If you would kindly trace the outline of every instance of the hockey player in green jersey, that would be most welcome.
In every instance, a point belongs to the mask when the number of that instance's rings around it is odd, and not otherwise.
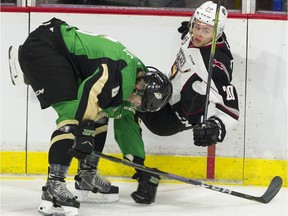
[[[19,56],[19,62],[27,84],[31,85],[43,109],[51,106],[58,113],[57,129],[52,133],[48,155],[48,178],[46,184],[42,189],[42,202],[37,211],[44,215],[54,215],[56,207],[62,207],[61,210],[68,216],[78,215],[80,204],[76,197],[65,187],[65,180],[73,156],[79,160],[78,172],[75,177],[76,189],[86,191],[97,191],[101,193],[115,192],[118,188],[114,186],[97,172],[98,159],[92,152],[97,151],[102,151],[105,143],[107,132],[108,118],[114,118],[115,137],[124,155],[133,155],[134,159],[140,158],[140,164],[144,161],[145,154],[138,120],[135,116],[135,111],[146,112],[153,112],[159,110],[169,101],[172,91],[172,86],[168,78],[155,68],[149,69],[121,43],[106,36],[87,33],[58,19],[54,18],[39,27],[29,35],[23,45],[18,48],[10,47],[9,53],[10,67],[12,74],[12,80],[16,69],[14,64]],[[137,176],[138,182],[149,181],[151,174],[145,173]],[[127,133],[127,139],[123,140],[123,137],[116,134]],[[141,193],[141,185],[136,192]],[[158,184],[152,188],[156,190]],[[161,177],[155,176],[158,181]]]

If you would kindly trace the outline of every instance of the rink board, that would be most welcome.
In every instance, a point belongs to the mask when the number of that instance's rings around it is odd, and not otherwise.
[[[271,160],[248,158],[244,160],[240,158],[230,158],[216,157],[215,176],[215,180],[220,181],[246,185],[268,185],[274,176],[279,175],[283,178],[283,186],[287,188],[287,174],[288,167],[287,160]],[[160,170],[188,178],[201,179],[206,179],[206,157],[172,156],[147,155],[146,163],[145,165],[149,167],[156,167]],[[23,152],[1,152],[1,173],[20,174],[47,174],[48,158],[47,153],[41,152],[29,152],[27,155]],[[131,177],[134,173],[134,169],[126,166],[102,159],[100,160],[99,169],[103,175],[122,177],[120,176]],[[70,175],[74,175],[77,170],[77,161],[73,159],[69,172]],[[122,156],[118,154],[112,154],[112,155],[122,159]]]

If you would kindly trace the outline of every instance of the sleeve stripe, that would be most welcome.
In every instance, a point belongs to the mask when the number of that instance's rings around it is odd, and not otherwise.
[[[226,107],[220,104],[216,104],[216,108],[217,108],[228,115],[237,120],[239,119],[239,111],[235,109]]]

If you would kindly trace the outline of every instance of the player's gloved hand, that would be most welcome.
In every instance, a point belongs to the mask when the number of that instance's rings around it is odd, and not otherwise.
[[[159,175],[153,174],[147,172],[141,171],[138,170],[133,176],[132,178],[135,179],[137,179],[138,183],[138,187],[136,191],[131,194],[131,196],[134,200],[136,203],[143,204],[150,204],[154,202],[155,200],[158,185],[161,179]]]
[[[181,32],[181,39],[183,39],[189,31],[189,21],[184,21],[180,24],[182,25],[177,29],[180,34]]]
[[[78,126],[76,126],[72,132],[75,137],[73,145],[71,149],[69,149],[69,154],[74,157],[78,159],[83,159],[88,155],[92,153],[94,148],[94,138],[96,134],[95,131],[95,122],[91,120],[84,120],[86,121],[81,121]]]
[[[200,146],[204,147],[212,145],[217,143],[218,142],[222,142],[226,133],[224,124],[223,124],[221,120],[215,117],[210,118],[204,122],[197,125],[193,128],[194,143],[196,146]]]

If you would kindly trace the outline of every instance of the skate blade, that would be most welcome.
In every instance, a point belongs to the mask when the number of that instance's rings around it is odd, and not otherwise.
[[[78,208],[66,206],[58,207],[54,207],[52,202],[44,200],[43,199],[39,207],[38,208],[38,212],[43,215],[46,216],[78,216]]]
[[[97,193],[93,193],[89,191],[81,190],[76,190],[74,193],[75,196],[77,201],[78,201],[81,203],[110,203],[119,201],[120,199],[118,194],[107,194]]]

